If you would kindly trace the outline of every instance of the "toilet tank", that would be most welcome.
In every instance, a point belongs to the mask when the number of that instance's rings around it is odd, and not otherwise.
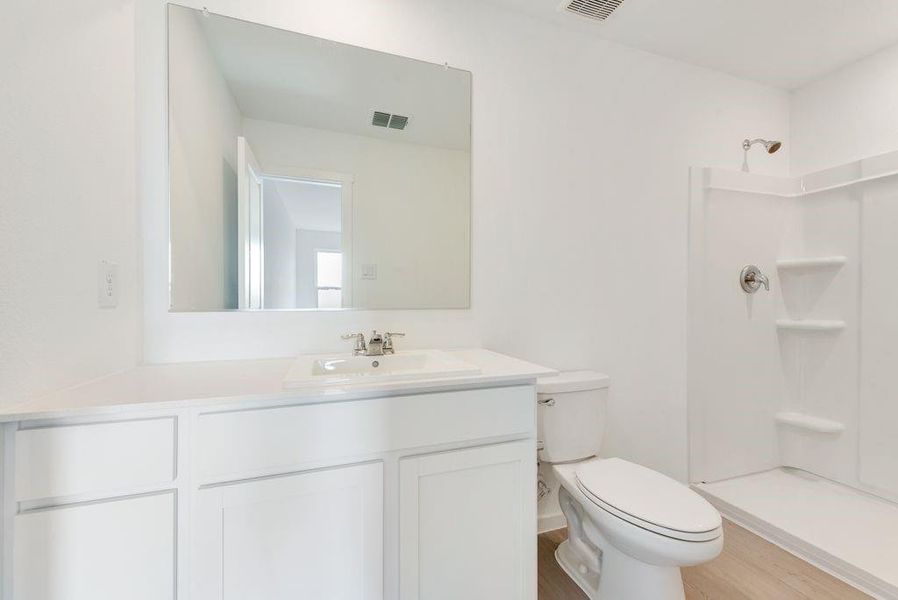
[[[611,380],[607,375],[591,371],[574,371],[537,379],[538,414],[538,439],[543,443],[538,459],[550,463],[557,463],[581,460],[598,454],[604,435],[608,388]]]

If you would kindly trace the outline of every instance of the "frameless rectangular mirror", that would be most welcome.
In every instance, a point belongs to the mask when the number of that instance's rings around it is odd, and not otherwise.
[[[239,309],[424,309],[469,307],[470,267],[470,205],[471,76],[469,72],[369,50],[169,4],[168,27],[170,210],[170,295],[172,311],[209,311]]]

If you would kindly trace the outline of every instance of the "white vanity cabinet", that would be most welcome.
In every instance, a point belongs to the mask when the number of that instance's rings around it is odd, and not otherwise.
[[[195,533],[193,543],[194,565],[192,598],[200,600],[243,599],[286,600],[322,598],[337,600],[382,600],[383,593],[383,464],[375,462],[270,478],[199,490],[196,499]]]
[[[176,495],[174,491],[175,465],[175,418],[167,417],[127,421],[85,424],[61,424],[23,423],[4,426],[3,551],[3,600],[163,600],[176,598]]]
[[[175,598],[175,495],[170,493],[142,497],[109,500],[30,512],[15,516],[14,524],[13,580],[9,597],[18,600],[163,600]]]
[[[3,426],[1,600],[450,600],[536,600],[536,508],[535,389],[532,379],[505,385],[372,394],[360,398],[288,397],[175,406],[96,415],[6,422]]]
[[[535,559],[537,542],[533,524],[537,519],[534,495],[536,476],[532,443],[528,440],[405,458],[400,461],[400,599],[405,600],[514,600],[536,597]]]

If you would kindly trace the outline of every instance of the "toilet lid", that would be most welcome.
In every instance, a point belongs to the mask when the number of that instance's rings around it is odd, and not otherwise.
[[[612,458],[601,460],[591,460],[577,467],[576,473],[578,484],[587,496],[602,508],[621,518],[641,527],[678,539],[694,541],[704,541],[718,537],[722,522],[719,512],[701,496],[684,485],[658,472],[621,459]]]

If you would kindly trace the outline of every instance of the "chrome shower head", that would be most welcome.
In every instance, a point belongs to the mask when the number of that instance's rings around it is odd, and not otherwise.
[[[776,153],[782,146],[782,142],[775,140],[767,140],[759,138],[753,140],[745,139],[742,144],[742,147],[744,151],[744,159],[742,169],[745,173],[749,171],[747,160],[747,154],[751,147],[756,144],[762,144],[768,154]]]
[[[745,139],[742,144],[743,150],[747,151],[755,144],[762,144],[770,155],[776,152],[782,147],[782,141],[768,140],[758,138],[753,140]]]

